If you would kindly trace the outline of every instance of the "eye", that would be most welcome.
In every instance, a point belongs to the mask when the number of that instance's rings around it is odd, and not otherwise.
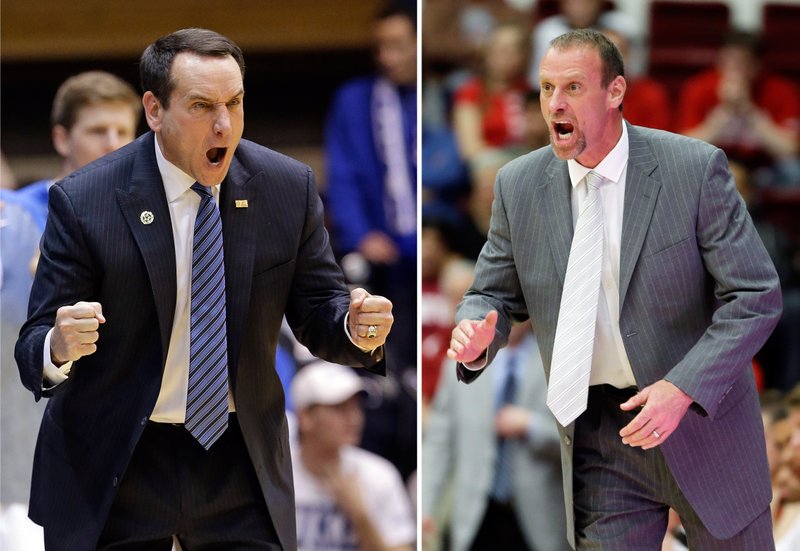
[[[230,106],[232,107],[241,105],[242,101],[242,98],[234,98],[228,102],[228,106]]]
[[[569,90],[574,92],[580,90],[580,84],[576,83],[571,83],[569,86]]]
[[[192,110],[203,110],[207,109],[208,105],[206,102],[196,102],[191,105]]]
[[[541,90],[544,92],[548,92],[552,91],[552,85],[548,83],[545,83],[541,85]]]

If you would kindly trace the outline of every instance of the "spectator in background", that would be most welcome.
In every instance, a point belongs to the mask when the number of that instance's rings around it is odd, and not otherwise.
[[[539,92],[531,90],[525,95],[525,107],[526,149],[532,151],[549,145],[549,129],[547,123],[542,115],[540,107],[540,97]]]
[[[31,550],[44,550],[43,530],[27,518],[27,508],[30,492],[31,474],[36,436],[45,406],[44,402],[35,403],[20,385],[13,354],[15,341],[22,325],[27,318],[28,298],[33,280],[31,264],[41,232],[29,211],[21,204],[5,199],[19,192],[5,190],[0,203],[0,451],[0,549]]]
[[[605,11],[604,6],[604,0],[560,0],[559,4],[561,13],[544,19],[535,26],[532,42],[532,55],[528,77],[528,82],[533,89],[540,90],[539,69],[541,60],[548,48],[551,40],[571,30],[589,28],[597,30],[606,29],[613,30],[631,40],[636,36],[636,26],[633,20],[624,12],[617,10]]]
[[[389,5],[378,14],[373,29],[378,73],[346,83],[336,94],[325,128],[325,150],[328,167],[327,204],[333,227],[333,237],[339,253],[359,252],[370,265],[368,286],[390,298],[394,303],[396,319],[388,352],[405,367],[416,363],[416,303],[407,299],[416,294],[416,100],[416,12],[400,3]]]
[[[772,509],[776,547],[776,551],[793,551],[800,546],[800,384],[788,394],[783,402],[784,410],[778,410],[772,405],[762,399],[762,414],[765,419],[767,442],[773,485],[773,498]]]
[[[644,75],[628,72],[626,79],[627,87],[623,107],[624,118],[631,124],[665,130],[672,130],[672,124],[670,102],[666,89],[661,83]],[[611,29],[604,29],[603,33],[615,44],[622,54],[626,68],[632,66],[632,44],[630,39],[623,34]]]
[[[410,502],[400,476],[392,465],[380,457],[357,447],[365,419],[359,399],[363,390],[362,381],[351,368],[320,361],[308,365],[301,369],[292,381],[291,392],[298,418],[299,438],[292,446],[292,461],[296,506],[298,551],[345,549],[368,551],[398,550],[411,551],[415,540],[416,530]]]
[[[524,146],[526,135],[526,123],[524,111],[525,95],[528,89],[524,74],[526,54],[525,30],[517,24],[508,23],[498,26],[493,32],[485,48],[482,66],[479,70],[480,75],[471,79],[456,91],[454,101],[453,123],[459,148],[464,159],[470,163],[480,154],[490,148],[514,149],[519,153]]]
[[[758,38],[750,33],[735,31],[728,36],[719,52],[716,66],[693,77],[683,85],[677,117],[680,132],[716,145],[725,151],[732,165],[736,164],[739,168],[735,173],[738,179],[750,177],[753,170],[776,164],[778,169],[768,180],[798,180],[800,171],[797,167],[798,135],[800,128],[800,97],[794,84],[786,79],[763,70],[759,62],[760,46]]]
[[[455,494],[450,528],[452,551],[509,550],[568,551],[561,484],[559,437],[551,414],[545,405],[546,383],[537,344],[528,322],[513,327],[508,346],[497,354],[495,371],[465,389],[450,372],[441,382],[431,408],[423,442],[422,510],[423,514],[423,537],[428,546],[436,528],[435,513],[452,476]]]
[[[53,146],[63,159],[62,169],[54,179],[46,179],[31,184],[19,190],[20,199],[30,208],[42,231],[47,217],[48,192],[51,185],[81,167],[134,140],[142,107],[141,98],[130,84],[109,73],[101,71],[88,71],[69,78],[58,89],[53,104],[51,118]]]

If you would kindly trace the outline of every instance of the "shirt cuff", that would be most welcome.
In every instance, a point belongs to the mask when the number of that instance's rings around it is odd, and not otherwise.
[[[348,325],[349,317],[349,311],[345,314],[344,323],[344,331],[351,343],[363,352],[372,354],[379,347],[371,348],[365,348],[357,344],[353,339],[349,331],[349,323]]]
[[[485,349],[481,356],[470,362],[465,362],[462,364],[467,370],[474,371],[479,371],[484,369],[487,365],[488,355]]]
[[[72,361],[67,362],[59,367],[53,364],[50,352],[50,347],[51,335],[54,329],[50,328],[45,338],[43,353],[43,374],[42,391],[50,390],[67,380],[73,363]]]

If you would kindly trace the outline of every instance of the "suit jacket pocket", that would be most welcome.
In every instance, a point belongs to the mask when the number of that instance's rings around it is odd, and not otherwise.
[[[650,258],[667,254],[670,254],[681,250],[684,246],[688,245],[692,237],[686,237],[670,244],[661,247],[661,243],[656,250],[652,252],[647,252],[642,258]]]

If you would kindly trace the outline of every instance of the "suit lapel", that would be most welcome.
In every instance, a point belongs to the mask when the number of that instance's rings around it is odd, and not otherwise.
[[[225,264],[229,368],[233,386],[236,378],[236,359],[238,358],[250,299],[255,249],[255,206],[251,185],[253,178],[235,156],[221,189],[220,208],[223,230],[223,240]]]
[[[619,294],[620,292],[620,313],[622,308],[631,278],[647,233],[661,186],[661,182],[650,176],[656,170],[658,163],[649,146],[634,127],[628,125],[629,145],[629,157],[624,202],[623,226],[621,240]]]
[[[130,180],[122,183],[117,189],[117,199],[125,219],[142,255],[151,285],[158,318],[162,347],[162,365],[166,358],[173,322],[176,299],[176,277],[175,250],[171,220],[164,188],[155,157],[154,133],[150,132],[140,138]]]
[[[559,277],[563,285],[565,277],[574,230],[572,221],[571,202],[571,185],[566,163],[553,160],[546,169],[548,180],[544,187],[544,216],[546,223],[545,227],[550,229],[547,233],[553,258]]]

